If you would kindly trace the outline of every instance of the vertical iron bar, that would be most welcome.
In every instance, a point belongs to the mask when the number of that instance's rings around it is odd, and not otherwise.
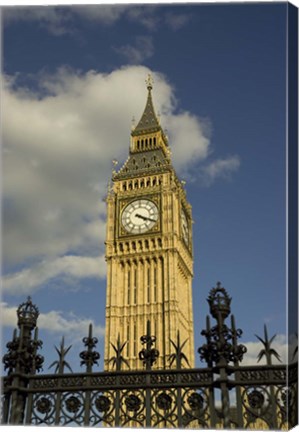
[[[220,383],[221,397],[222,404],[223,424],[224,429],[230,429],[230,414],[229,393],[227,383],[228,378],[227,373],[227,361],[223,356],[218,363],[220,375],[220,380],[219,378]],[[219,341],[222,348],[225,344],[225,340],[222,332],[224,327],[223,324],[223,318],[219,310],[217,314],[218,331]]]
[[[177,409],[178,423],[177,427],[179,428],[181,428],[183,427],[182,420],[182,391],[181,387],[178,387],[177,390]],[[179,384],[181,380],[181,377],[179,373],[178,378]]]
[[[217,419],[215,409],[215,401],[214,386],[210,386],[209,390],[209,401],[210,421],[210,425],[213,429],[214,428],[216,427]],[[210,335],[211,327],[210,322],[210,318],[207,314],[206,319],[207,341],[209,344],[210,340]],[[211,359],[207,361],[207,365],[210,369],[211,368],[213,364]],[[211,369],[211,374],[213,375],[213,373]]]
[[[220,386],[221,392],[222,409],[223,415],[223,428],[226,429],[230,429],[230,418],[229,413],[230,409],[229,400],[229,394],[227,386],[227,382],[223,381]],[[226,373],[225,369],[223,368],[222,372]]]
[[[91,404],[90,406],[91,400],[91,391],[89,390],[82,390],[83,395],[85,392],[84,409],[84,426],[89,426],[90,424],[90,416]],[[90,377],[88,374],[86,377],[86,384],[88,388],[90,385]]]
[[[146,407],[145,405],[146,411],[146,427],[150,428],[151,426],[151,390],[149,386],[150,384],[150,376],[151,372],[149,371],[147,371],[146,378],[146,391],[145,389],[146,397]]]
[[[214,390],[214,386],[210,386],[209,390],[208,388],[209,394],[209,402],[210,420],[210,427],[214,429],[215,428],[216,428],[217,419],[215,409],[215,399]]]
[[[147,370],[146,377],[146,427],[151,427],[151,390],[149,386],[150,386],[151,368],[151,363],[150,356],[148,356],[146,364],[146,372]],[[147,338],[146,349],[148,353],[150,352],[151,348],[151,342],[150,338],[151,332],[151,324],[149,319],[147,322]]]
[[[31,423],[32,413],[33,397],[33,393],[27,393],[27,399],[26,410],[25,423],[26,425],[30,425]],[[28,387],[30,387],[30,379],[29,382]]]
[[[243,409],[241,397],[241,389],[239,385],[238,384],[235,388],[236,394],[236,400],[237,416],[237,420],[238,428],[242,428],[244,427],[243,420]],[[234,315],[231,315],[231,326],[233,338],[232,343],[233,341],[233,346],[236,347],[237,345],[236,328],[235,323],[235,319]],[[239,382],[240,374],[238,370],[236,370],[235,373],[235,379],[238,383]],[[234,364],[235,368],[238,368],[239,364],[238,360],[235,360]]]
[[[90,411],[91,407],[90,406],[91,394],[90,390],[86,390],[85,392],[84,409],[84,426],[89,426],[90,420]],[[92,373],[92,362],[90,358],[87,358],[86,367],[86,374],[88,374]],[[89,325],[88,341],[92,341],[92,324]],[[86,375],[86,380],[87,388],[90,384],[90,375]],[[92,353],[92,349],[90,345],[88,345],[88,353],[90,354]],[[84,394],[84,389],[83,392]]]
[[[61,391],[59,391],[56,393],[55,408],[55,418],[54,425],[59,425],[60,421],[61,403],[61,395],[62,397]],[[61,380],[59,378],[59,385],[60,387],[60,382]]]
[[[115,427],[117,427],[121,426],[120,423],[120,391],[117,387],[117,389],[115,392]],[[116,377],[116,382],[119,383],[119,376]]]

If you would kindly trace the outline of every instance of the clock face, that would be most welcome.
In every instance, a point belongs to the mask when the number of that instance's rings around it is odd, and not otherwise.
[[[155,203],[149,200],[145,199],[137,199],[127,205],[124,209],[122,213],[121,219],[123,227],[128,233],[135,234],[145,233],[156,225],[158,218],[159,214],[158,209]]]
[[[189,242],[189,230],[187,218],[185,213],[184,210],[181,210],[181,223],[182,235],[185,242],[187,245]]]

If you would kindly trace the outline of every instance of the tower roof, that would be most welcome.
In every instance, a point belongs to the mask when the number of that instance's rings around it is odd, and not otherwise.
[[[156,116],[153,104],[151,92],[153,82],[150,73],[146,82],[147,83],[148,95],[146,105],[142,116],[132,134],[134,136],[145,133],[153,132],[161,129],[158,118]]]

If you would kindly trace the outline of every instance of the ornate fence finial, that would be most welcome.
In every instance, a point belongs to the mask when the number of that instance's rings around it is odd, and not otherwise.
[[[58,354],[59,359],[53,362],[49,367],[49,369],[53,367],[53,366],[57,366],[54,373],[58,373],[60,374],[64,373],[64,368],[67,367],[72,373],[72,370],[68,362],[65,361],[65,358],[70,349],[71,349],[72,345],[71,345],[67,348],[65,348],[64,343],[64,337],[62,337],[62,342],[61,340],[60,348],[55,347],[56,351]]]
[[[210,313],[217,322],[217,325],[211,328],[208,317],[207,318],[207,329],[202,331],[201,334],[206,337],[206,343],[201,347],[198,350],[201,359],[207,362],[210,367],[214,363],[217,365],[226,365],[230,362],[234,362],[242,361],[244,353],[248,350],[244,345],[237,345],[237,340],[242,334],[242,330],[235,328],[234,321],[232,319],[232,326],[230,329],[225,323],[225,319],[229,316],[231,311],[230,307],[231,299],[224,288],[222,287],[220,282],[218,282],[216,287],[211,290],[207,300],[210,306]]]
[[[217,319],[218,314],[221,314],[223,320],[229,316],[231,310],[230,309],[231,298],[228,295],[225,289],[222,287],[220,282],[217,282],[217,284],[216,288],[211,289],[209,296],[207,300],[209,304],[210,308],[210,312],[212,316],[216,319]]]
[[[19,343],[19,339],[17,336],[17,332],[16,328],[13,332],[12,340],[6,344],[6,346],[8,350],[7,354],[3,355],[2,361],[4,365],[4,370],[8,370],[8,374],[10,374],[16,369],[18,362],[19,357],[18,354]]]
[[[27,327],[31,330],[36,327],[37,319],[39,315],[39,311],[36,305],[33,304],[30,296],[28,296],[27,301],[20,304],[17,310],[18,323],[18,327],[21,328],[22,325]]]
[[[177,369],[181,369],[181,364],[183,359],[186,362],[189,367],[191,367],[186,356],[183,352],[183,348],[188,340],[187,338],[181,345],[180,338],[180,334],[178,330],[177,333],[177,340],[175,344],[170,338],[170,341],[173,346],[176,352],[170,355],[169,356],[169,366],[171,367],[175,360],[176,362],[176,367]]]
[[[38,349],[42,347],[42,341],[38,339],[37,319],[39,314],[37,306],[33,304],[31,299],[29,296],[26,302],[21,303],[18,308],[17,311],[19,334],[17,329],[14,329],[12,341],[7,343],[8,352],[3,356],[4,370],[8,369],[8,375],[16,371],[24,373],[30,373],[34,374],[37,371],[41,370],[44,360],[43,356],[37,354]],[[32,330],[35,328],[34,338],[32,340]]]
[[[156,336],[151,336],[150,322],[148,319],[147,324],[147,334],[142,336],[140,339],[143,345],[146,345],[146,347],[142,349],[139,353],[139,359],[142,360],[144,365],[147,370],[150,370],[152,365],[155,363],[159,355],[159,351],[156,349],[151,347],[155,344],[156,340]]]
[[[264,349],[261,350],[258,355],[258,363],[265,355],[266,359],[267,365],[272,365],[272,356],[274,356],[277,360],[281,362],[281,360],[280,356],[275,349],[271,348],[271,345],[276,336],[276,333],[269,341],[268,334],[266,324],[264,326],[264,339],[263,339],[257,335],[255,335],[260,341],[264,346]]]
[[[130,369],[130,366],[128,361],[122,356],[122,352],[127,343],[127,340],[123,343],[120,342],[120,335],[118,332],[118,336],[117,343],[115,346],[111,341],[110,343],[114,350],[116,354],[116,355],[110,358],[108,362],[108,364],[112,362],[113,367],[115,366],[116,371],[120,371],[123,363]]]
[[[83,342],[87,350],[81,352],[79,355],[82,360],[80,363],[80,366],[86,365],[86,372],[92,372],[92,366],[96,364],[98,365],[98,360],[100,359],[100,355],[97,351],[93,350],[98,342],[97,338],[92,336],[92,324],[90,324],[89,327],[89,332],[88,337],[83,338]]]

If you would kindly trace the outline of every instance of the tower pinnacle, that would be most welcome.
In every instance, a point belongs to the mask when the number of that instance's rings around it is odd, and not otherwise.
[[[147,89],[150,91],[152,90],[154,81],[153,80],[152,76],[149,72],[147,79],[145,81],[147,85]]]
[[[161,129],[159,121],[155,113],[152,98],[151,91],[153,87],[153,79],[150,73],[147,78],[145,81],[147,86],[148,91],[148,95],[146,105],[143,114],[136,127],[132,133],[132,137],[133,136],[155,132]]]

